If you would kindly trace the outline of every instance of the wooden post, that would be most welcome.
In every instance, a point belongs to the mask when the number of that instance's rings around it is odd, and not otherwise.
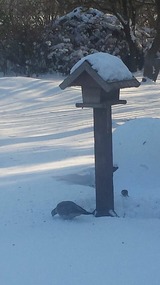
[[[96,194],[96,216],[108,216],[110,210],[114,210],[114,204],[113,181],[113,165],[112,142],[112,126],[111,109],[111,105],[107,104],[106,108],[93,108],[94,122],[94,129],[95,151],[95,172]]]
[[[121,88],[138,87],[140,84],[136,78],[132,77],[130,73],[128,73],[128,79],[126,78],[119,80],[118,78],[112,81],[108,80],[109,81],[104,80],[100,75],[101,66],[98,66],[98,70],[93,68],[92,63],[91,65],[87,58],[60,84],[60,88],[63,89],[73,86],[81,86],[82,92],[82,103],[76,103],[76,107],[85,108],[93,108],[94,122],[95,155],[95,167],[96,201],[96,207],[95,216],[106,216],[115,214],[114,211],[114,202],[113,179],[113,166],[112,143],[112,129],[111,106],[118,104],[126,104],[126,100],[120,100],[119,97]],[[108,70],[108,60],[106,57],[106,70]],[[122,64],[122,71],[123,69],[123,62]],[[111,72],[115,71],[113,68]],[[125,70],[126,72],[126,68],[124,65]],[[109,211],[113,211],[112,213]]]

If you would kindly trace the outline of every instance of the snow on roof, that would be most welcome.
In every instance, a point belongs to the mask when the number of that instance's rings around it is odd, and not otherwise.
[[[122,61],[121,59],[115,56],[111,55],[107,53],[101,52],[96,52],[98,53],[91,54],[84,57],[75,64],[72,68],[70,72],[71,73],[73,73],[84,61],[88,61],[91,65],[93,69],[97,71],[97,72],[101,77],[103,79],[106,81],[113,81],[128,80],[133,78],[133,75]]]

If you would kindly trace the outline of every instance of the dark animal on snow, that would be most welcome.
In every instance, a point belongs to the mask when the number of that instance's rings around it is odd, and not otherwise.
[[[56,207],[56,208],[51,211],[51,215],[54,216],[57,214],[64,219],[72,219],[76,217],[76,216],[85,215],[90,215],[95,213],[93,212],[89,212],[84,209],[75,203],[71,201],[63,201],[59,203],[58,203]]]

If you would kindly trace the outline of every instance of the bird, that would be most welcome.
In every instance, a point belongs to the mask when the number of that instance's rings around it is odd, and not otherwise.
[[[128,192],[129,191],[125,189],[121,191],[122,196],[127,197],[129,197]]]
[[[56,207],[56,208],[51,211],[51,215],[54,216],[57,214],[62,218],[65,219],[72,219],[76,217],[76,216],[85,215],[89,215],[93,214],[93,212],[89,212],[84,209],[72,201],[63,201],[59,203],[58,203]]]

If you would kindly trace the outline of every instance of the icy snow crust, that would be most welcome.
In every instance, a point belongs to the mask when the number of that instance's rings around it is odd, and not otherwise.
[[[115,56],[111,55],[110,54],[101,52],[96,52],[98,53],[91,54],[84,57],[75,64],[71,70],[70,74],[71,73],[73,73],[84,61],[88,61],[91,65],[93,69],[97,71],[101,78],[102,78],[106,81],[119,81],[123,80],[132,79],[133,77],[132,73],[129,70],[126,66],[122,61],[121,59]]]

